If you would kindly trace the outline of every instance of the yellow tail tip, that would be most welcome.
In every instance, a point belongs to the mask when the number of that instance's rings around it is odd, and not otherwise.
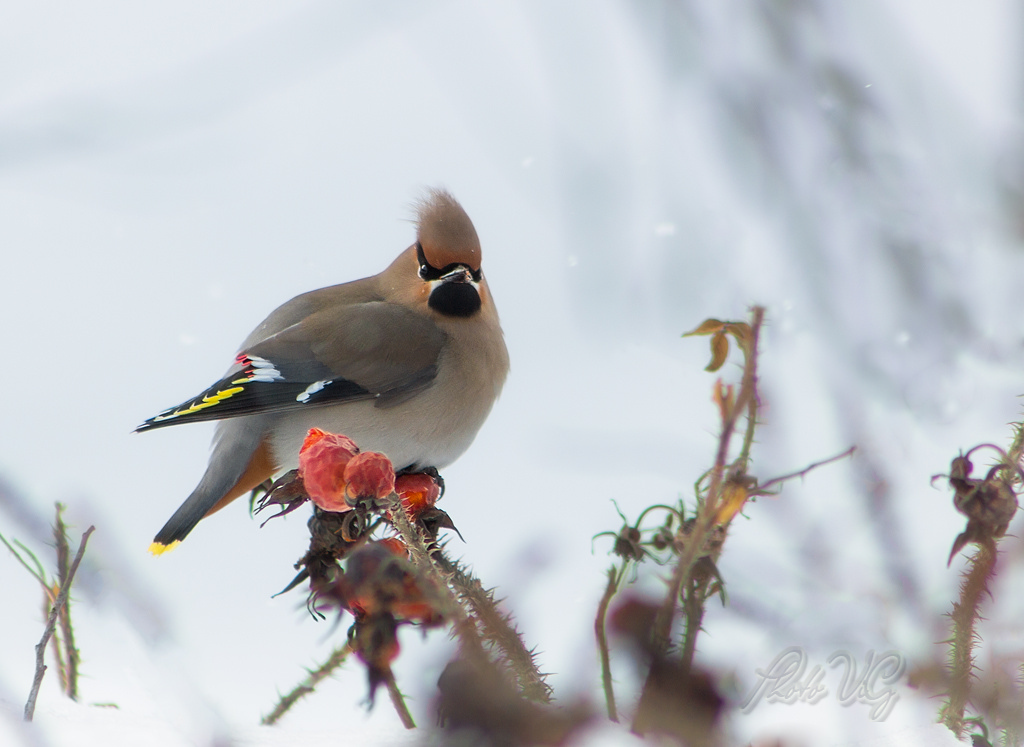
[[[159,556],[176,548],[180,544],[180,540],[176,540],[167,545],[156,541],[152,542],[148,549],[151,554],[155,556]]]

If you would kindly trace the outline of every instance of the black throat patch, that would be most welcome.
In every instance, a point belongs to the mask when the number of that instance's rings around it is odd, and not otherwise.
[[[448,281],[436,286],[429,297],[428,303],[429,307],[442,314],[455,317],[471,317],[481,309],[481,298],[476,288],[468,282]]]

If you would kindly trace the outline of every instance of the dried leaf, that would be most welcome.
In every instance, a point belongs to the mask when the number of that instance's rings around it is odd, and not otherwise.
[[[724,332],[717,332],[711,339],[712,360],[705,369],[707,372],[714,372],[720,369],[727,359],[729,351],[729,346],[728,339]]]
[[[727,524],[741,511],[747,500],[749,495],[747,488],[739,482],[731,481],[727,481],[723,487],[723,497],[722,502],[716,513],[715,519],[715,523],[721,525]]]
[[[750,325],[745,322],[729,322],[724,325],[724,332],[731,334],[743,350],[747,351],[752,340],[753,334]]]
[[[719,331],[726,325],[721,321],[713,318],[709,318],[704,321],[695,329],[682,335],[684,337],[702,335],[709,335]]]

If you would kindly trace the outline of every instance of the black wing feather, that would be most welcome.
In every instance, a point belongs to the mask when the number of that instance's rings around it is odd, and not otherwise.
[[[198,396],[147,420],[135,430],[144,431],[181,423],[196,422],[362,400],[375,400],[376,406],[384,408],[399,405],[431,385],[437,374],[437,360],[447,336],[431,320],[395,304],[374,301],[338,308],[331,307],[308,315],[303,320],[250,344],[237,358],[226,376]],[[403,331],[398,338],[393,333],[396,328]]]
[[[136,432],[185,423],[216,420],[302,406],[308,407],[335,402],[371,399],[377,396],[355,383],[341,379],[325,383],[324,388],[311,395],[304,401],[299,401],[297,397],[309,388],[309,384],[280,382],[249,382],[244,385],[235,385],[228,378],[211,387],[198,396],[147,420],[137,428]],[[224,392],[238,388],[242,390],[218,400]]]
[[[372,399],[379,395],[354,382],[341,378],[324,379],[309,381],[289,381],[288,377],[275,369],[273,380],[257,380],[259,376],[267,377],[267,366],[254,366],[248,357],[239,356],[239,362],[245,365],[242,370],[224,378],[197,396],[176,407],[172,407],[147,420],[137,428],[137,432],[184,423],[223,419],[265,412],[349,401]],[[262,359],[256,359],[260,364],[264,363]]]

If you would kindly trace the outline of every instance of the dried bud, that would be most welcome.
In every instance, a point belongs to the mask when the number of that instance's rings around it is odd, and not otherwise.
[[[329,433],[316,428],[311,428],[300,450],[299,457],[299,470],[306,492],[314,503],[325,511],[336,512],[348,511],[351,507],[345,502],[346,468],[350,460],[359,453],[359,449],[351,439],[343,435]]]
[[[349,556],[344,573],[337,590],[344,607],[358,619],[390,613],[399,619],[415,621],[430,625],[439,623],[443,619],[424,591],[420,579],[411,563],[406,558],[405,546],[397,539],[370,542]]]
[[[369,698],[372,705],[377,688],[392,676],[390,666],[399,654],[400,648],[397,636],[397,622],[392,615],[386,613],[358,619],[350,632],[350,644],[360,660],[367,666],[370,689]]]
[[[302,479],[298,474],[298,470],[293,469],[268,486],[255,509],[257,513],[272,505],[279,506],[279,511],[263,522],[262,528],[270,519],[285,515],[295,510],[306,502],[308,498]]]
[[[626,525],[622,528],[617,536],[614,544],[613,553],[626,560],[630,560],[641,561],[644,557],[644,550],[641,544],[642,535],[638,528]]]
[[[657,551],[662,551],[672,546],[674,537],[674,535],[668,527],[660,527],[651,539],[651,544]]]
[[[1009,478],[1003,474],[1008,469],[1003,465],[997,465],[990,470],[984,479],[970,478],[973,466],[968,456],[960,455],[952,461],[948,480],[954,491],[954,507],[969,519],[964,532],[955,539],[947,564],[952,562],[953,557],[969,543],[983,544],[993,542],[1005,534],[1018,507],[1017,496],[1011,485]]]

